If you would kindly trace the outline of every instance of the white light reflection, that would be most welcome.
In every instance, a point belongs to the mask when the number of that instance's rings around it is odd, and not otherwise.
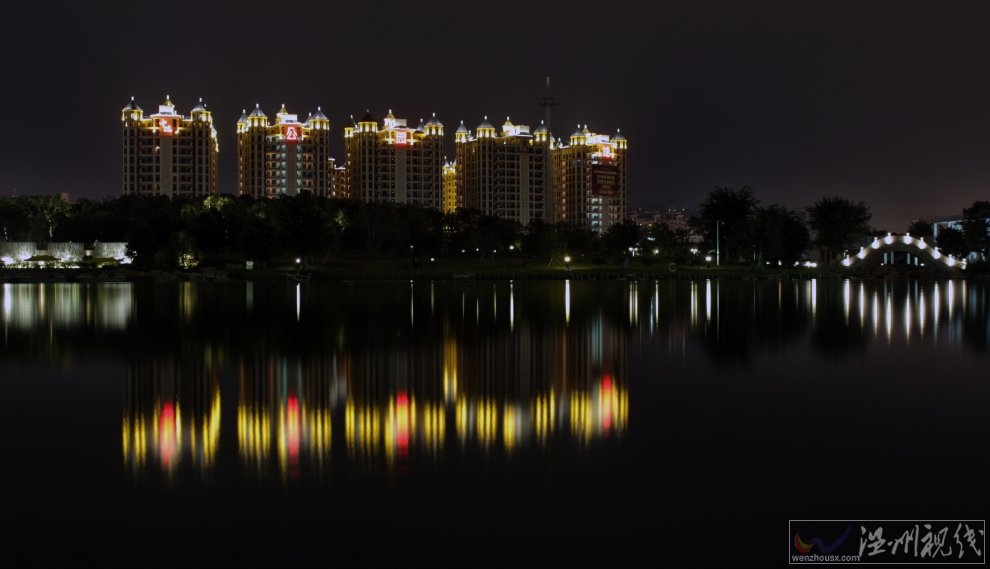
[[[698,301],[697,282],[692,281],[690,287],[690,318],[692,329],[697,325],[697,309]]]
[[[567,278],[565,281],[565,323],[569,323],[570,317],[571,293],[570,281]]]
[[[851,302],[851,284],[849,279],[845,279],[843,286],[843,301],[845,322],[848,326],[849,320],[849,314]]]
[[[865,284],[861,283],[858,300],[860,321],[860,326],[862,329],[865,325]]]
[[[654,310],[654,327],[658,326],[659,314],[659,286],[658,281],[655,281]]]
[[[297,322],[300,321],[301,313],[301,284],[297,282],[296,287],[295,303]]]
[[[810,287],[811,289],[811,312],[813,319],[816,315],[817,311],[817,279],[812,279]]]
[[[638,281],[631,281],[629,285],[629,321],[630,325],[636,325],[638,320]]]
[[[953,317],[954,312],[955,296],[955,288],[954,281],[949,280],[947,287],[947,293],[948,315],[949,320],[951,321]]]
[[[937,338],[938,331],[940,312],[941,305],[940,290],[940,284],[935,282],[933,296],[933,320],[934,332]]]
[[[11,315],[13,302],[12,300],[11,289],[12,285],[9,283],[3,283],[3,314],[5,323],[9,321]]]
[[[918,313],[920,334],[924,336],[926,320],[926,303],[925,294],[923,289],[920,294]]]
[[[706,279],[706,297],[705,301],[706,305],[706,321],[710,321],[711,319],[712,298],[711,281],[710,279]]]

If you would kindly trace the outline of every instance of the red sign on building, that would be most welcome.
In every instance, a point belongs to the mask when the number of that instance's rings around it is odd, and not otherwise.
[[[592,195],[612,197],[618,192],[619,178],[619,171],[618,167],[612,164],[599,163],[592,165]]]
[[[157,126],[160,134],[164,136],[173,136],[176,132],[176,119],[167,117],[159,117],[157,120]]]

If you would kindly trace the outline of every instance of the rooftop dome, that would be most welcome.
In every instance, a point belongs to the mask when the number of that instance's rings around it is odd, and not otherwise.
[[[251,112],[249,116],[254,117],[267,117],[264,112],[260,109],[260,105],[256,103],[256,108]]]
[[[431,118],[426,122],[427,126],[443,126],[441,122],[437,119],[435,113],[433,113]]]
[[[463,133],[465,134],[469,132],[469,131],[464,124],[463,119],[455,132],[458,133]]]
[[[127,111],[139,111],[143,112],[143,110],[135,101],[133,95],[130,100],[127,104],[122,110]]]
[[[197,104],[193,107],[192,112],[203,111],[207,111],[206,105],[203,103],[202,98],[199,98],[199,100]]]
[[[486,116],[485,116],[483,122],[476,128],[481,129],[494,129],[494,126],[488,121],[488,117]]]
[[[625,141],[626,139],[621,133],[620,129],[617,129],[616,133],[611,139],[611,140],[616,141],[620,140]]]
[[[324,113],[322,113],[321,107],[318,107],[317,112],[310,117],[313,119],[329,120]]]
[[[374,118],[370,112],[370,110],[366,110],[366,112],[360,120],[360,122],[376,122]]]
[[[544,123],[545,122],[541,120],[541,122],[539,126],[534,130],[534,133],[542,133],[547,132],[547,129]]]
[[[246,112],[246,109],[244,109],[241,116],[238,120],[237,122],[240,123],[247,123],[248,121],[248,116]]]

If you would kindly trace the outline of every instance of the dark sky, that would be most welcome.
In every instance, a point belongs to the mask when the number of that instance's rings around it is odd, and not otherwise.
[[[629,204],[695,206],[712,186],[754,186],[760,200],[801,208],[827,193],[868,201],[877,227],[899,230],[915,217],[956,213],[977,199],[990,199],[990,2],[883,1],[689,2],[479,1],[435,2],[130,2],[125,4],[25,2],[6,7],[0,42],[4,83],[0,95],[7,125],[0,149],[0,195],[70,192],[74,198],[111,196],[120,193],[119,109],[134,95],[146,111],[153,111],[167,92],[184,114],[201,96],[213,112],[221,135],[221,192],[235,191],[235,122],[242,109],[259,102],[271,117],[282,102],[302,116],[321,104],[337,132],[332,153],[341,156],[343,122],[367,108],[380,117],[390,108],[412,121],[435,111],[451,133],[461,118],[473,129],[486,113],[499,123],[509,114],[515,123],[539,124],[543,76],[551,74],[561,105],[554,110],[554,134],[567,137],[579,121],[602,133],[620,128],[630,141]]]

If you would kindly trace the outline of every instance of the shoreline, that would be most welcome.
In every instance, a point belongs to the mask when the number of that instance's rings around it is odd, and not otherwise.
[[[857,280],[915,279],[926,280],[943,280],[950,279],[983,280],[990,276],[979,274],[948,274],[894,272],[870,275],[857,275],[829,269],[793,269],[757,270],[741,267],[710,268],[702,267],[679,267],[675,270],[646,267],[627,268],[575,267],[569,271],[561,267],[539,268],[524,266],[459,268],[455,271],[449,268],[367,267],[362,270],[349,267],[322,267],[298,271],[285,268],[259,269],[148,270],[110,269],[0,269],[0,283],[20,284],[43,283],[184,282],[270,282],[307,283],[311,282],[472,281],[659,280],[732,279],[755,280],[839,280],[847,278]]]

